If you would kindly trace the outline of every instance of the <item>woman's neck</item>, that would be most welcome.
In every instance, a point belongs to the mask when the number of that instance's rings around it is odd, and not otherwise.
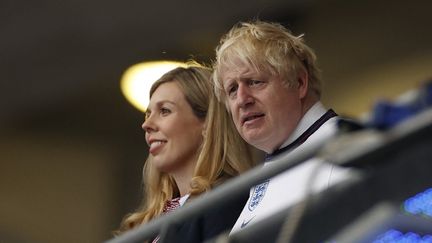
[[[191,187],[190,183],[193,176],[194,171],[196,163],[196,161],[192,161],[186,164],[188,165],[183,167],[170,173],[171,175],[174,179],[177,185],[181,197],[185,195],[190,193]]]

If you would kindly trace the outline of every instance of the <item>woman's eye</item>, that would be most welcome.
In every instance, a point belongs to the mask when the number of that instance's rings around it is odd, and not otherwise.
[[[165,108],[161,108],[160,111],[160,112],[162,115],[166,115],[170,113],[171,111],[169,109]]]
[[[145,113],[145,115],[144,119],[146,120],[150,117],[151,113],[148,109]]]

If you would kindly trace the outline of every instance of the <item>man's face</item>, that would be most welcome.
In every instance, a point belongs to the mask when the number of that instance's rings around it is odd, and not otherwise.
[[[307,88],[307,80],[302,80],[297,87],[287,87],[280,77],[257,72],[253,69],[245,65],[238,65],[234,68],[226,67],[222,71],[223,86],[227,103],[232,115],[236,128],[245,141],[259,149],[264,151],[270,153],[277,149],[287,140],[298,124],[304,113],[301,100],[305,97]]]

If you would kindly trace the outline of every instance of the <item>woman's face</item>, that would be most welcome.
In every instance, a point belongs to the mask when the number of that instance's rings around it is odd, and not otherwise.
[[[150,100],[149,106],[146,112],[146,119],[142,126],[145,131],[146,141],[149,147],[149,153],[152,157],[151,162],[160,170],[168,173],[187,168],[194,168],[198,154],[198,150],[202,141],[202,133],[204,126],[204,122],[195,116],[190,106],[176,81],[171,81],[160,85],[153,94]]]

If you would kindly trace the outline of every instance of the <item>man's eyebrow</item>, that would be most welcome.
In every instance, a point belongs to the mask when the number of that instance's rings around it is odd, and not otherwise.
[[[229,80],[225,80],[223,83],[223,88],[225,89],[231,86],[232,86],[232,85],[234,81],[233,79],[227,79]]]

